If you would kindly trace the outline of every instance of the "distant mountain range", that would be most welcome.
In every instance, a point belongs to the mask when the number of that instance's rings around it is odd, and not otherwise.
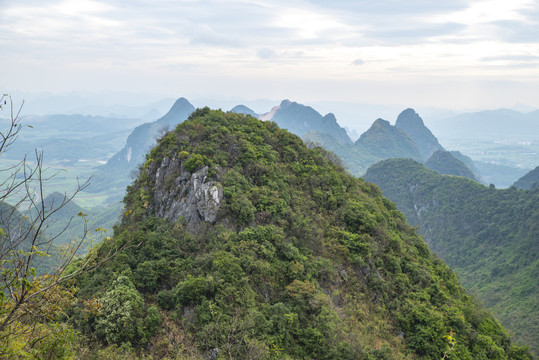
[[[260,120],[268,120],[276,122],[279,126],[301,137],[310,131],[315,131],[324,133],[331,136],[337,141],[344,144],[353,144],[345,129],[338,125],[336,118],[331,112],[323,116],[311,107],[287,100],[283,100],[280,105],[275,107],[269,112],[260,116]]]
[[[353,174],[357,176],[363,175],[369,167],[379,161],[390,158],[409,158],[422,162],[428,161],[428,166],[442,173],[468,177],[484,183],[502,183],[509,186],[527,170],[519,171],[513,168],[497,164],[478,163],[458,152],[443,154],[429,160],[434,153],[445,150],[416,111],[410,108],[403,111],[398,115],[394,126],[384,119],[377,119],[354,143],[345,128],[341,127],[332,113],[322,115],[311,107],[284,99],[279,105],[274,107],[267,113],[259,114],[243,104],[232,107],[231,112],[246,114],[263,120],[276,122],[279,126],[302,137],[308,143],[320,146],[337,154],[342,158],[344,166]],[[123,190],[130,181],[130,176],[144,160],[145,154],[154,144],[161,130],[174,128],[178,124],[184,121],[196,108],[185,98],[179,98],[167,114],[156,121],[140,125],[130,134],[124,147],[99,168],[90,191],[98,192],[111,187],[117,190],[111,201],[123,197]]]
[[[405,214],[409,224],[416,226],[431,248],[455,270],[466,287],[479,295],[480,299],[499,317],[504,325],[513,331],[516,338],[531,346],[535,352],[539,352],[539,288],[537,280],[539,276],[539,189],[524,192],[513,188],[501,190],[485,186],[464,177],[441,175],[410,159],[389,159],[373,165],[363,178],[380,186],[385,196],[397,204],[397,208]]]
[[[509,109],[499,109],[495,110],[488,110],[477,112],[471,112],[458,115],[441,120],[429,122],[429,127],[439,134],[443,134],[443,138],[460,137],[475,139],[512,138],[526,139],[533,134],[539,134],[539,109],[528,113],[524,113]]]

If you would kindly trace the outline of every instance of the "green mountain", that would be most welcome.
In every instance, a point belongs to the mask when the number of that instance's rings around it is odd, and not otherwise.
[[[528,173],[515,182],[513,186],[517,188],[518,189],[529,190],[533,188],[539,188],[539,166],[533,170]]]
[[[529,359],[525,349],[515,346],[495,318],[476,304],[459,284],[455,274],[430,252],[426,244],[404,220],[393,204],[382,196],[378,187],[350,175],[331,159],[335,156],[320,148],[309,149],[297,136],[279,128],[274,122],[262,122],[250,116],[206,109],[197,109],[189,119],[161,138],[158,144],[147,156],[138,176],[125,197],[126,212],[114,235],[94,250],[97,262],[119,246],[122,252],[99,268],[78,279],[78,297],[95,306],[90,309],[82,305],[73,311],[71,318],[92,344],[89,349],[99,348],[99,342],[106,344],[109,358],[117,358],[135,348],[139,357],[211,359]]]
[[[377,119],[366,132],[361,135],[354,145],[363,152],[381,159],[394,158],[410,158],[418,160],[422,160],[422,156],[413,139],[404,131],[391,125],[388,121],[381,119]]]
[[[452,153],[447,151],[439,150],[434,152],[430,157],[424,164],[426,167],[439,173],[445,175],[452,175],[459,176],[474,180],[478,180],[475,177],[473,172],[461,161],[454,157]]]
[[[261,120],[270,120],[275,122],[281,127],[301,137],[306,133],[310,131],[318,131],[330,135],[336,140],[344,144],[350,144],[352,143],[345,129],[339,126],[334,115],[331,113],[323,116],[311,107],[287,100],[283,100],[280,105],[274,108],[268,113],[260,116]]]
[[[303,140],[309,143],[317,144],[322,147],[337,154],[342,158],[344,166],[353,174],[357,176],[363,175],[369,167],[379,161],[390,158],[410,158],[420,161],[426,160],[419,148],[416,141],[420,144],[424,152],[428,153],[433,149],[443,149],[429,130],[425,127],[421,118],[411,109],[407,109],[400,114],[398,119],[399,127],[391,125],[388,121],[381,119],[376,120],[366,132],[362,134],[354,144],[340,143],[333,137],[320,131],[311,131],[302,135]],[[404,129],[410,132],[409,134]]]
[[[374,164],[363,178],[380,186],[385,196],[396,203],[398,208],[405,214],[410,225],[417,227],[431,248],[457,272],[465,287],[478,294],[480,300],[499,317],[503,324],[513,332],[515,338],[531,346],[537,354],[539,341],[539,288],[537,280],[539,276],[539,191],[520,191],[513,188],[498,190],[461,177],[441,175],[412,160],[393,159]]]
[[[444,150],[442,146],[439,143],[437,139],[425,125],[421,117],[413,109],[409,108],[400,113],[394,126],[404,131],[413,139],[423,158],[424,159],[428,159],[435,151]]]
[[[480,172],[478,167],[477,162],[473,161],[469,156],[465,155],[459,151],[450,151],[451,155],[455,158],[461,161],[468,169],[472,171],[474,178],[479,182],[484,184],[488,184],[483,178],[483,177]]]

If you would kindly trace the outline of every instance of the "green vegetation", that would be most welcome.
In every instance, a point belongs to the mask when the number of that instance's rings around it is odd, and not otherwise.
[[[384,161],[372,166],[364,178],[379,185],[386,196],[397,204],[398,208],[404,212],[410,225],[417,226],[432,249],[458,273],[464,285],[478,295],[485,305],[499,317],[502,323],[513,332],[515,338],[532,347],[535,352],[539,351],[539,289],[537,280],[539,276],[539,190],[521,191],[514,188],[498,190],[461,177],[440,175],[411,160],[395,159]]]
[[[475,177],[473,172],[460,160],[455,157],[451,152],[440,150],[438,150],[424,163],[426,167],[439,173],[445,175],[452,175],[464,177],[478,181]]]
[[[94,271],[77,278],[78,304],[69,309],[69,320],[89,343],[78,356],[95,359],[131,359],[137,357],[179,359],[414,359],[530,359],[527,349],[512,345],[507,333],[489,313],[478,306],[459,284],[455,274],[430,252],[426,244],[405,221],[393,204],[382,196],[378,187],[347,174],[330,153],[320,148],[308,149],[298,137],[278,128],[275,123],[258,121],[252,117],[203,108],[196,111],[173,131],[165,135],[150,153],[136,180],[125,197],[126,211],[113,236],[94,249],[98,260],[118,247],[125,247],[115,258]],[[155,217],[156,173],[165,160],[178,159],[187,171],[196,171],[202,166],[209,166],[207,180],[221,183],[224,196],[216,223],[201,223],[196,232],[189,231],[185,218],[169,221]]]
[[[518,189],[528,190],[534,188],[539,188],[539,166],[525,175],[517,181],[515,182],[514,186]]]
[[[379,161],[389,158],[411,158],[419,161],[426,160],[422,155],[415,141],[404,130],[392,125],[387,121],[382,119],[378,119],[371,126],[354,144],[350,144],[336,141],[332,136],[320,131],[313,131],[306,133],[303,137],[304,141],[321,146],[329,151],[334,152],[342,158],[343,163],[350,172],[357,176],[363,175],[369,167]],[[421,118],[414,113],[420,123],[412,126],[413,134],[417,136],[419,141],[428,152],[434,145],[430,142],[435,141],[438,146],[436,139],[423,124]],[[426,132],[433,138],[422,139]],[[402,113],[408,114],[411,108]]]

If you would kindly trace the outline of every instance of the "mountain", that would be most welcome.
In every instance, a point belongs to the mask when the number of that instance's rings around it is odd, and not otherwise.
[[[424,159],[428,159],[435,151],[444,150],[442,146],[439,143],[437,139],[425,125],[421,117],[413,109],[409,108],[400,113],[395,123],[395,127],[400,129],[407,133],[414,141],[421,154]]]
[[[123,190],[130,180],[129,176],[144,160],[145,155],[156,142],[156,139],[160,133],[172,128],[187,118],[195,109],[188,100],[182,97],[177,100],[169,111],[162,117],[154,122],[142,124],[134,129],[128,137],[126,145],[117,153],[108,160],[107,163],[99,167],[98,173],[96,174],[88,191],[98,192],[104,189],[113,187],[117,189],[117,195],[114,197],[119,200],[123,195]]]
[[[256,118],[257,118],[260,116],[253,111],[253,110],[246,106],[242,105],[238,105],[236,106],[230,110],[231,112],[243,114],[248,115],[250,115]]]
[[[434,152],[430,157],[424,164],[426,167],[439,173],[443,175],[452,175],[459,176],[474,180],[478,180],[475,177],[473,172],[461,161],[454,157],[452,153],[447,151],[439,150]]]
[[[450,151],[451,155],[455,158],[461,161],[468,169],[472,171],[474,177],[477,181],[482,183],[484,184],[488,184],[483,178],[481,174],[475,161],[472,160],[469,156],[465,155],[459,151]]]
[[[325,133],[331,136],[336,140],[345,144],[352,143],[345,129],[339,126],[334,115],[331,112],[323,116],[311,107],[287,100],[283,100],[280,105],[275,107],[268,113],[261,115],[261,120],[270,120],[275,122],[281,127],[301,137],[309,131],[317,131]]]
[[[499,317],[503,324],[514,333],[515,338],[531,346],[537,354],[539,347],[539,287],[537,281],[539,273],[539,191],[519,191],[514,188],[500,190],[482,185],[474,181],[460,177],[441,175],[412,160],[392,159],[371,166],[364,178],[380,186],[385,196],[394,201],[412,226],[416,226],[431,248],[456,271],[465,287],[478,294],[480,300]]]
[[[455,274],[430,252],[426,244],[404,220],[393,204],[382,196],[378,187],[350,175],[322,148],[307,148],[299,137],[268,122],[231,112],[225,113],[204,108],[196,110],[189,118],[163,137],[147,156],[138,178],[128,189],[125,199],[126,211],[112,238],[106,240],[94,253],[96,262],[120,247],[120,253],[97,269],[77,279],[77,296],[97,309],[80,306],[73,310],[73,320],[86,338],[99,341],[89,346],[90,351],[105,343],[108,359],[132,350],[140,357],[151,356],[155,358],[316,359],[529,359],[525,349],[515,346],[495,318],[477,305],[459,284]]]
[[[388,121],[381,119],[377,119],[367,131],[361,135],[354,145],[363,152],[382,159],[393,158],[409,158],[418,160],[422,160],[422,156],[413,139],[406,133],[402,130],[391,125]]]
[[[533,188],[539,188],[539,166],[533,170],[528,173],[515,182],[513,186],[517,188],[518,189],[529,190]]]
[[[354,175],[362,176],[370,166],[379,161],[390,158],[410,158],[420,161],[425,160],[414,139],[404,130],[396,126],[392,126],[387,120],[377,119],[366,132],[362,134],[354,144],[342,143],[331,136],[320,131],[310,131],[301,136],[306,142],[318,145],[337,154],[342,158],[344,166]],[[421,119],[412,108],[402,111],[398,121],[401,126],[411,132],[427,153],[436,148],[442,148],[432,134],[424,125]]]

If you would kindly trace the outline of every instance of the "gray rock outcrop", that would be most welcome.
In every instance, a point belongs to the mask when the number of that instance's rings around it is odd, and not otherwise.
[[[195,229],[200,222],[216,223],[217,215],[223,200],[223,189],[219,181],[208,181],[208,173],[209,169],[206,165],[201,169],[192,173],[185,169],[181,160],[175,157],[171,158],[165,157],[160,164],[153,163],[149,169],[149,176],[155,179],[154,202],[151,206],[156,216],[176,222],[181,216],[185,219],[188,229]]]

